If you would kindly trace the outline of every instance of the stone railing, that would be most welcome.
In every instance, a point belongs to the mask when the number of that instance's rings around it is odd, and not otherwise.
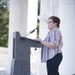
[[[8,61],[8,48],[6,48],[0,47],[0,75],[9,75],[8,71],[6,69]]]

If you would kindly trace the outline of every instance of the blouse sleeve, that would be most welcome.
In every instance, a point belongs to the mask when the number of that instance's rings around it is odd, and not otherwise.
[[[57,46],[59,45],[60,39],[60,33],[57,31],[55,31],[51,33],[51,41],[49,42],[51,42]]]

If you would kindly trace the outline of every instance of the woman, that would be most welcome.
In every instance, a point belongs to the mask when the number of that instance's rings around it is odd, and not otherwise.
[[[60,19],[59,18],[55,16],[51,16],[50,18],[49,16],[48,23],[48,29],[50,30],[47,35],[44,41],[39,38],[35,39],[38,41],[42,44],[43,44],[43,47],[41,53],[41,60],[42,62],[46,62],[47,66],[47,71],[48,75],[59,75],[58,69],[59,71],[59,66],[62,60],[62,53],[61,49],[63,45],[62,36],[60,29],[59,31],[60,23]]]

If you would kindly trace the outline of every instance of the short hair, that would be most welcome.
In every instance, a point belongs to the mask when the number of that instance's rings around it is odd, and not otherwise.
[[[57,27],[59,28],[60,26],[60,19],[59,18],[55,16],[52,16],[48,18],[53,20],[53,23],[57,23]]]

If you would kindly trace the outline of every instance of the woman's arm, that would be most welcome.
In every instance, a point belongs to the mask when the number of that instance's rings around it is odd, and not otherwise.
[[[57,46],[51,42],[47,42],[43,41],[39,38],[35,39],[40,42],[42,44],[50,48],[56,48]]]
[[[60,33],[57,31],[53,31],[55,32],[52,32],[50,36],[51,36],[51,38],[47,38],[51,40],[49,42],[43,41],[39,38],[35,39],[40,42],[42,42],[40,43],[50,48],[57,48],[59,44],[60,38]]]

